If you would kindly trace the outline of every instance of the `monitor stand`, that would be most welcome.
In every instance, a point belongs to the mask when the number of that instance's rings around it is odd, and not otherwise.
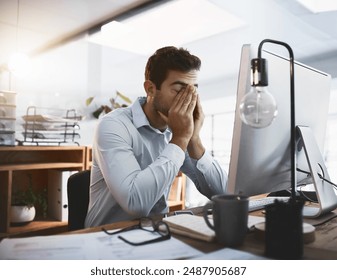
[[[297,126],[297,129],[304,148],[305,153],[308,164],[313,181],[314,186],[316,193],[318,203],[318,207],[305,206],[303,209],[303,217],[310,218],[316,218],[337,208],[337,196],[332,185],[320,178],[319,174],[323,176],[326,179],[330,181],[330,178],[321,153],[318,146],[314,136],[310,128],[305,126]]]

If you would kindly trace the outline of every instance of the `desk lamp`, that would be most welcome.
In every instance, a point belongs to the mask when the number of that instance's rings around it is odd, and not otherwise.
[[[277,115],[277,106],[274,98],[267,90],[268,83],[267,60],[262,58],[262,47],[264,43],[271,43],[283,46],[288,49],[290,60],[290,112],[291,116],[290,121],[291,185],[291,197],[287,203],[280,202],[276,200],[275,203],[266,207],[266,254],[271,257],[275,258],[286,259],[290,258],[295,259],[300,258],[303,253],[302,215],[303,203],[296,197],[296,134],[295,111],[294,65],[294,57],[293,52],[290,46],[283,42],[270,39],[266,39],[260,42],[258,49],[258,58],[251,59],[251,77],[252,87],[251,91],[244,96],[240,104],[240,113],[242,121],[246,124],[254,128],[263,128],[269,126]]]

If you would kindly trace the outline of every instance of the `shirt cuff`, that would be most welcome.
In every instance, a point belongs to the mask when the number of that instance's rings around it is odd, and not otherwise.
[[[196,161],[196,165],[197,169],[203,173],[204,175],[212,166],[213,158],[209,152],[205,151],[203,156],[198,160]]]
[[[161,155],[170,160],[177,166],[178,169],[178,171],[183,164],[185,159],[185,154],[182,149],[178,146],[172,143],[169,143],[165,148],[162,153]]]

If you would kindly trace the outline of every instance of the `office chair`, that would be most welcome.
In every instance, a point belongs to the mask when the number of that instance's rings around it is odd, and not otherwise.
[[[71,175],[68,179],[67,185],[68,207],[68,230],[76,230],[84,228],[84,222],[87,214],[89,201],[90,172],[90,170],[85,170]]]

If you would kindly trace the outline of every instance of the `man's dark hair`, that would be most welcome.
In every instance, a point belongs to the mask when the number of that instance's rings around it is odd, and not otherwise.
[[[174,46],[169,46],[158,49],[148,60],[145,70],[145,79],[150,80],[156,85],[157,89],[160,89],[162,83],[167,77],[169,70],[184,72],[184,73],[188,72],[192,70],[200,70],[201,65],[201,61],[198,57],[191,54],[186,49],[173,47]]]

